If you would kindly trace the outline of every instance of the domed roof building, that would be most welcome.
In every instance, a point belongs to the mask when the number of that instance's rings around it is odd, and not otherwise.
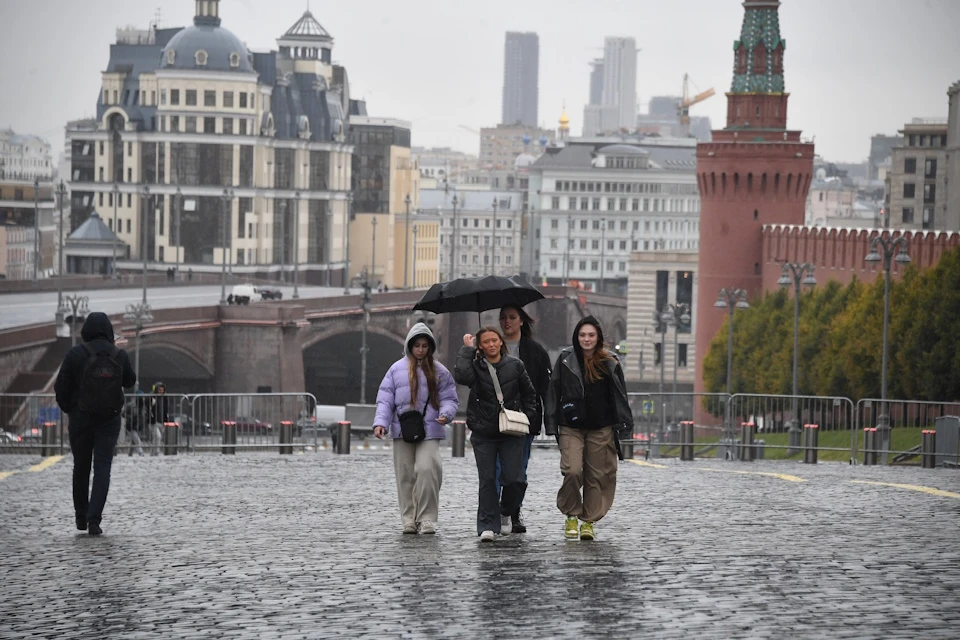
[[[198,10],[194,20],[194,24],[179,31],[162,50],[161,69],[200,69],[212,71],[220,71],[253,72],[249,53],[243,42],[232,32],[222,27],[219,15],[219,2],[204,2],[197,0]]]

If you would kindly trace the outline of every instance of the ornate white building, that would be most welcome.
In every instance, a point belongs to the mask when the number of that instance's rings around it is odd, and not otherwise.
[[[346,69],[332,63],[333,38],[308,11],[278,41],[278,51],[251,53],[237,36],[221,26],[220,0],[196,0],[196,14],[192,27],[120,32],[102,80],[95,127],[69,128],[71,208],[69,234],[96,212],[130,249],[130,258],[138,261],[145,255],[152,269],[164,270],[175,264],[198,271],[217,270],[225,259],[235,273],[268,274],[298,263],[307,283],[342,284],[353,148],[348,142],[349,114],[365,115],[365,105],[350,98]],[[121,261],[119,268],[134,267]]]
[[[42,182],[52,181],[54,169],[52,159],[51,146],[46,140],[34,135],[18,135],[12,129],[0,130],[0,180],[16,180],[30,182],[38,179]]]

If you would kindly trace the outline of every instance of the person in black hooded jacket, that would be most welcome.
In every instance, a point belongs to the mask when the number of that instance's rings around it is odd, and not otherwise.
[[[565,537],[591,541],[595,538],[594,524],[606,514],[612,505],[615,493],[620,440],[632,437],[633,417],[628,400],[622,367],[619,360],[605,349],[601,325],[593,316],[587,316],[578,323],[573,333],[573,345],[562,350],[552,371],[545,413],[546,433],[557,436],[561,454],[561,470],[563,481],[557,497],[557,507],[567,516],[564,533]],[[578,518],[583,521],[578,530]]]
[[[467,421],[478,469],[479,484],[477,530],[482,542],[492,542],[496,533],[507,536],[512,533],[512,516],[519,508],[525,486],[523,463],[524,437],[501,434],[499,427],[500,405],[490,371],[492,367],[501,388],[504,408],[515,411],[522,411],[532,423],[537,410],[536,392],[521,359],[509,356],[500,331],[492,326],[481,327],[476,335],[465,334],[464,345],[457,354],[454,376],[455,381],[470,388],[467,412]],[[498,496],[496,483],[498,461],[500,465],[500,482],[503,488]]]
[[[80,332],[84,343],[73,347],[68,351],[61,366],[55,383],[56,401],[61,410],[69,415],[69,438],[74,459],[73,482],[73,495],[77,530],[87,530],[90,535],[101,535],[100,523],[109,488],[112,461],[121,426],[120,409],[91,411],[81,409],[81,404],[87,405],[101,403],[106,407],[113,404],[113,399],[95,398],[80,398],[85,370],[92,357],[91,351],[112,353],[114,359],[121,369],[122,387],[131,389],[137,381],[126,351],[115,347],[113,326],[107,315],[101,312],[93,312],[88,315]],[[93,467],[93,484],[90,492],[90,480],[91,462]],[[117,407],[123,408],[122,397]]]

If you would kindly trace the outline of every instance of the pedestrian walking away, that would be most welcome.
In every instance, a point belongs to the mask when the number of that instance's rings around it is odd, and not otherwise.
[[[466,334],[463,338],[463,345],[458,353],[454,373],[455,381],[470,388],[467,413],[467,425],[471,432],[471,440],[477,465],[479,481],[478,494],[477,531],[482,542],[493,541],[496,533],[509,536],[512,532],[512,516],[519,508],[524,488],[523,452],[526,439],[520,436],[505,434],[500,432],[500,413],[505,409],[523,412],[532,424],[536,413],[536,392],[522,361],[507,354],[507,349],[499,329],[489,326],[480,328],[476,335]],[[497,466],[499,462],[501,490],[497,491]],[[497,377],[496,385],[493,376]]]
[[[530,423],[530,433],[525,438],[523,457],[524,483],[519,505],[512,517],[513,533],[526,533],[526,523],[523,516],[522,504],[528,484],[527,469],[534,439],[541,432],[543,419],[543,408],[551,373],[549,356],[543,346],[533,339],[534,320],[518,305],[507,305],[500,309],[499,321],[503,333],[508,355],[519,358],[523,362],[536,392],[537,406],[536,414]],[[500,491],[498,466],[497,475],[497,491]]]
[[[437,528],[440,490],[442,482],[442,464],[439,442],[445,438],[445,426],[457,415],[458,398],[453,377],[449,370],[434,359],[436,341],[430,329],[424,323],[417,323],[410,329],[404,344],[404,357],[393,364],[384,377],[378,391],[373,433],[378,438],[391,437],[398,498],[403,534],[436,534]]]
[[[135,450],[140,457],[144,456],[140,434],[140,430],[144,423],[140,410],[140,404],[135,397],[126,403],[124,409],[122,419],[122,426],[125,430],[127,434],[128,444],[128,456],[132,456]],[[138,394],[143,394],[139,390]]]
[[[124,405],[124,388],[132,388],[137,380],[126,353],[114,345],[114,329],[107,315],[99,311],[88,314],[81,331],[83,343],[75,346],[68,351],[61,366],[55,383],[56,401],[61,410],[69,416],[69,439],[74,460],[73,479],[73,498],[77,530],[87,530],[91,536],[103,533],[100,525],[109,487],[112,462],[121,427],[121,411]],[[93,468],[92,491],[90,487],[91,463]]]
[[[618,359],[605,349],[601,325],[593,316],[587,316],[578,323],[573,334],[573,345],[562,350],[552,371],[545,412],[546,433],[557,437],[561,455],[560,467],[563,478],[557,497],[557,507],[566,517],[564,536],[569,539],[593,540],[595,536],[595,523],[604,517],[611,507],[614,499],[620,450],[619,440],[632,437],[633,417],[628,401],[622,367]]]

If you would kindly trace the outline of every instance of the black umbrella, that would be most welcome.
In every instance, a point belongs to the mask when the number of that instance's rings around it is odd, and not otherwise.
[[[438,314],[456,312],[477,312],[478,316],[483,311],[499,308],[508,305],[524,306],[530,303],[544,298],[543,294],[532,285],[519,276],[511,276],[507,277],[490,275],[476,278],[462,278],[433,285],[414,307],[414,310],[428,311]]]

